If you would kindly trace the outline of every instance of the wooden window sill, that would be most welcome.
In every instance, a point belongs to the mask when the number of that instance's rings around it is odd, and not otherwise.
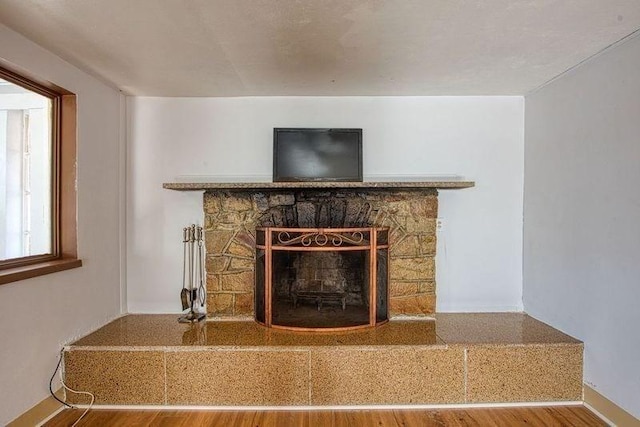
[[[4,270],[0,270],[0,285],[57,272],[77,268],[82,266],[82,260],[77,258],[65,258],[56,260],[42,262],[26,266],[17,267]]]

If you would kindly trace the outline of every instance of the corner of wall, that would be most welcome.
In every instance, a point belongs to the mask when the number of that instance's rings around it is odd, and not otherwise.
[[[128,136],[128,115],[127,113],[128,97],[121,93],[119,94],[119,145],[118,149],[119,167],[118,173],[119,181],[118,189],[119,199],[119,211],[118,215],[119,219],[119,243],[120,273],[119,277],[120,283],[120,314],[124,314],[128,312],[127,294],[127,260],[126,229],[127,183],[127,158]]]

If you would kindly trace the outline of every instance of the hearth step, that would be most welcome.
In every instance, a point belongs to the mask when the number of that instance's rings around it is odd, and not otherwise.
[[[435,320],[392,321],[378,328],[349,333],[316,334],[267,329],[253,322],[209,321],[193,325],[177,324],[177,315],[127,315],[64,348],[65,382],[73,389],[93,392],[97,405],[200,405],[223,406],[310,406],[428,404],[582,401],[583,343],[524,314],[516,313],[489,314],[438,314]],[[69,394],[70,401],[83,404],[81,398]]]

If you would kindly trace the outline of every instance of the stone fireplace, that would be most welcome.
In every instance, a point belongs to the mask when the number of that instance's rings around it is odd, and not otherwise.
[[[374,183],[270,183],[264,184],[219,184],[220,188],[205,187],[204,200],[204,213],[207,283],[207,313],[210,318],[227,317],[254,317],[256,265],[255,257],[256,243],[256,229],[260,227],[327,228],[372,227],[384,227],[389,229],[389,315],[427,316],[434,314],[436,298],[435,270],[436,230],[438,203],[436,185],[425,186],[403,183],[388,183],[381,189]],[[464,181],[443,188],[464,188],[474,185]],[[296,263],[306,263],[305,259],[297,259]]]

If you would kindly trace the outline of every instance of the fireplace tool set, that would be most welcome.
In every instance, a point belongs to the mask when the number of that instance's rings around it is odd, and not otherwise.
[[[204,285],[204,258],[203,235],[203,228],[192,223],[192,226],[183,228],[183,286],[180,295],[182,306],[182,310],[189,310],[189,312],[178,319],[179,323],[188,323],[199,322],[205,318],[205,314],[196,310],[196,308],[203,308],[206,295]]]

